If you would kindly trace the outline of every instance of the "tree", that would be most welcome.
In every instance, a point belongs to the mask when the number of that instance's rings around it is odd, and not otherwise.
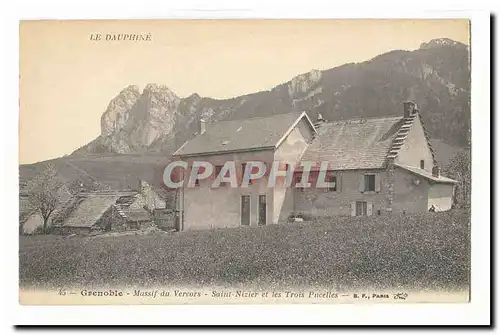
[[[56,168],[51,164],[47,164],[44,170],[27,183],[26,190],[30,204],[39,211],[43,219],[43,233],[47,233],[47,228],[50,217],[59,204],[58,190],[62,186],[62,182],[58,179]]]
[[[471,168],[470,151],[461,151],[456,154],[452,158],[449,163],[445,168],[444,171],[447,176],[454,179],[458,181],[456,185],[454,196],[454,204],[460,207],[466,207],[470,206],[471,176]]]

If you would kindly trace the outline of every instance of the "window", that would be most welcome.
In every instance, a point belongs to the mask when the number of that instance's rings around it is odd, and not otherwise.
[[[373,203],[369,201],[353,201],[351,204],[351,216],[372,216],[373,210]]]
[[[364,176],[364,191],[375,191],[375,175],[373,174],[368,174]]]
[[[357,201],[356,204],[356,216],[366,216],[367,214],[367,202],[363,201]]]
[[[326,182],[332,184],[333,184],[328,187],[328,191],[337,191],[337,180],[336,176],[328,176],[327,174],[326,178]]]
[[[420,160],[420,168],[423,169],[424,169],[425,164],[424,160]]]

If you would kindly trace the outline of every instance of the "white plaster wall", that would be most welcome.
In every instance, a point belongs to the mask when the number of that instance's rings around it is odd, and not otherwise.
[[[433,205],[436,207],[437,211],[445,211],[451,209],[452,205],[453,191],[453,184],[436,184],[431,185],[429,189],[428,198],[428,209]]]
[[[43,226],[43,218],[39,212],[34,212],[23,224],[23,230],[25,234],[30,234],[34,232],[37,228]]]
[[[246,188],[239,187],[233,188],[228,185],[222,185],[217,188],[212,188],[215,177],[213,176],[209,178],[201,181],[199,186],[192,188],[183,188],[181,192],[185,193],[179,197],[179,201],[183,201],[184,207],[184,225],[183,230],[207,229],[218,228],[237,227],[241,225],[241,197],[244,195],[250,195],[250,204],[251,208],[250,223],[251,226],[257,226],[258,222],[258,196],[264,193],[267,197],[267,214],[268,222],[272,216],[273,190],[266,187],[268,178],[262,178],[254,182]],[[234,161],[236,165],[237,181],[241,181],[241,163],[249,161],[262,161],[271,164],[273,156],[272,150],[257,151],[231,154],[225,154],[190,158],[186,160],[190,166],[194,160],[210,162],[214,165],[223,165],[227,161]]]
[[[426,212],[428,208],[428,196],[429,184],[427,179],[407,171],[400,168],[396,168],[395,173],[395,187],[393,207],[393,212],[402,212],[404,211],[408,213],[417,212]]]
[[[274,160],[281,162],[285,164],[297,165],[301,157],[312,139],[314,132],[308,125],[306,120],[303,118],[281,144],[274,154]],[[294,207],[294,192],[292,187],[285,187],[284,178],[278,181],[274,189],[274,197],[273,210],[274,214],[272,220],[273,223],[284,222],[293,211]]]
[[[424,160],[424,170],[431,171],[433,166],[432,152],[430,151],[420,119],[419,114],[414,121],[406,139],[395,161],[397,163],[404,165],[412,166],[420,168],[420,160]]]

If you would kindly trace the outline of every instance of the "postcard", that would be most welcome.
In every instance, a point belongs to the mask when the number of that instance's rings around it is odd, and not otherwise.
[[[22,305],[333,304],[399,304],[440,302],[469,303],[471,296],[471,46],[469,19],[421,19],[153,20],[26,20],[20,22],[19,208],[19,298]]]

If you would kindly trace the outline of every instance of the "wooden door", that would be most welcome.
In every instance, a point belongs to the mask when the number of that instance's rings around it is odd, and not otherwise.
[[[243,195],[241,198],[241,225],[249,226],[250,224],[250,196],[248,195]]]
[[[261,225],[266,225],[267,217],[267,210],[266,199],[266,195],[259,195],[259,199],[258,216],[258,224]]]

